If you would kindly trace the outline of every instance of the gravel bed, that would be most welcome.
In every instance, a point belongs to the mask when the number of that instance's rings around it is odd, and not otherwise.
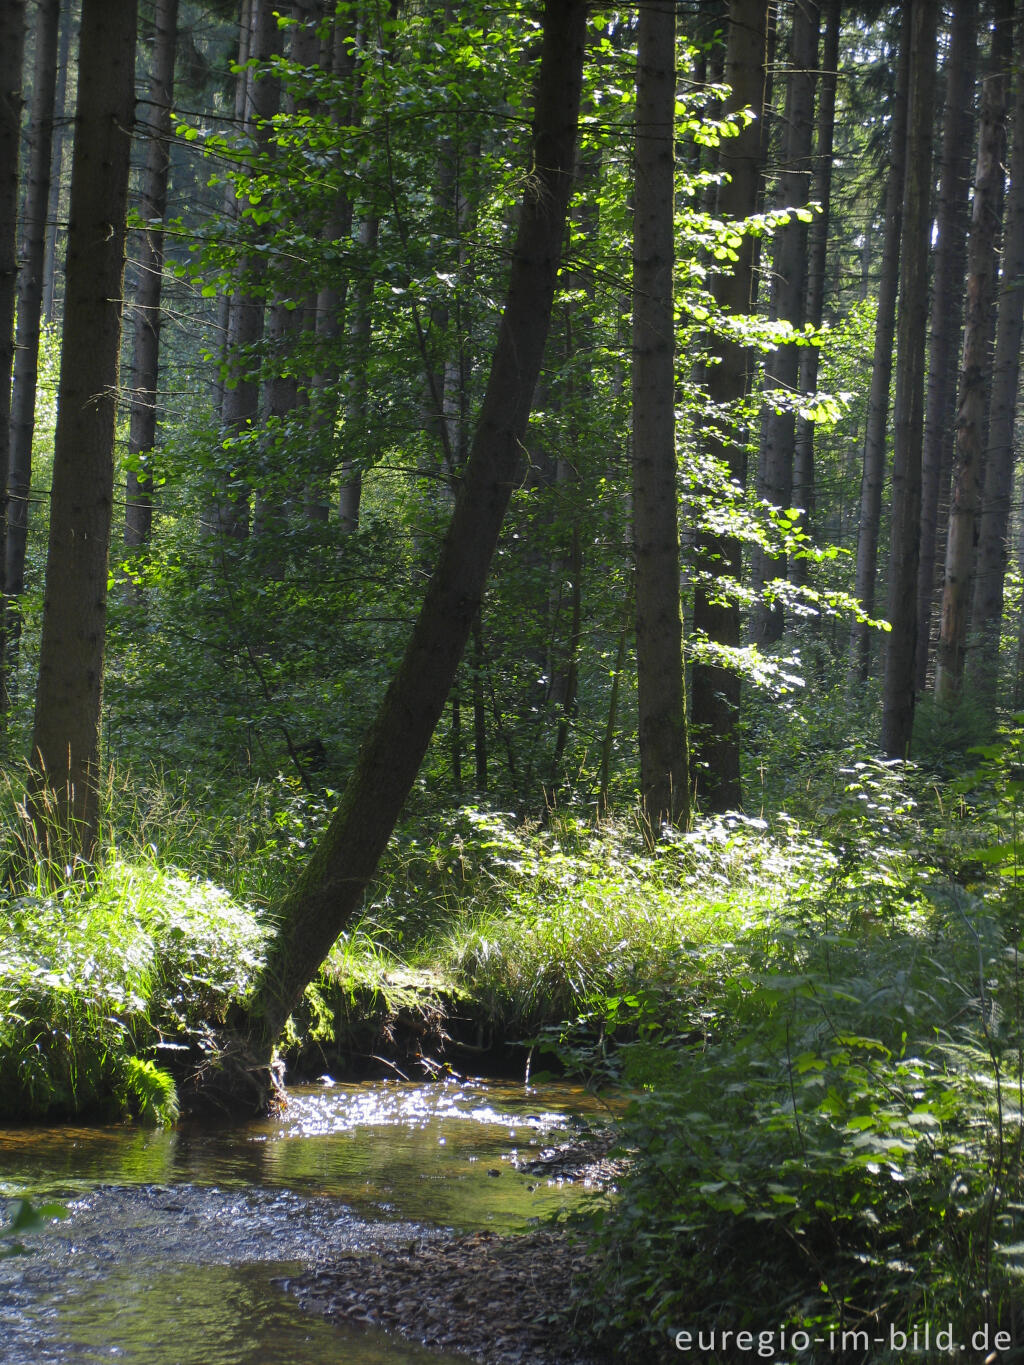
[[[484,1232],[416,1245],[379,1256],[347,1255],[287,1283],[306,1310],[348,1323],[387,1328],[434,1350],[463,1355],[481,1365],[587,1365],[588,1360],[574,1345],[571,1317],[565,1312],[572,1299],[572,1278],[586,1273],[587,1255],[561,1230],[507,1236]]]
[[[594,1358],[579,1351],[573,1326],[573,1280],[586,1278],[589,1267],[587,1252],[565,1229],[553,1228],[515,1236],[481,1232],[388,1249],[377,1255],[345,1255],[285,1283],[308,1311],[347,1323],[386,1328],[435,1350],[464,1356],[482,1365],[594,1365]],[[516,1163],[519,1169],[549,1180],[571,1180],[610,1189],[624,1169],[625,1160],[608,1156],[615,1135],[611,1129],[591,1131],[543,1152],[539,1158]]]

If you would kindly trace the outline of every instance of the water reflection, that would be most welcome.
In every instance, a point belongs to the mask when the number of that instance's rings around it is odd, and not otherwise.
[[[122,1127],[0,1130],[0,1193],[60,1194],[72,1200],[72,1218],[35,1236],[32,1256],[0,1261],[0,1338],[8,1365],[76,1365],[113,1358],[141,1365],[251,1365],[272,1361],[298,1365],[444,1360],[374,1331],[357,1336],[304,1315],[271,1281],[323,1257],[437,1235],[438,1227],[516,1229],[579,1196],[577,1191],[518,1173],[511,1155],[532,1154],[562,1139],[573,1116],[604,1117],[599,1103],[575,1087],[546,1087],[541,1091],[454,1081],[427,1085],[391,1083],[295,1088],[286,1113],[276,1120],[214,1127],[186,1124],[163,1134]]]

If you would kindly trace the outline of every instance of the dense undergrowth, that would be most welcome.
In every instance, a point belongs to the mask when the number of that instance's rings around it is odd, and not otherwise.
[[[676,1332],[704,1333],[700,1359],[725,1361],[751,1355],[723,1333],[750,1332],[751,1349],[776,1359],[814,1359],[799,1333],[841,1343],[826,1358],[901,1359],[900,1333],[953,1323],[958,1340],[1018,1328],[1017,1283],[1024,1257],[1019,1175],[1024,1097],[1024,985],[1020,964],[1024,737],[1017,731],[977,754],[974,774],[955,782],[856,755],[818,791],[814,828],[787,816],[707,820],[648,854],[632,817],[593,823],[559,813],[533,826],[478,807],[413,818],[397,833],[359,921],[342,938],[294,1019],[286,1045],[292,1060],[312,1071],[363,1055],[430,1072],[448,1064],[467,1070],[501,1043],[537,1076],[550,1059],[595,1081],[629,1086],[635,1096],[621,1130],[632,1169],[615,1200],[594,1203],[587,1228],[602,1265],[577,1304],[579,1329],[636,1356],[676,1358]],[[95,1114],[168,1122],[176,1115],[175,1060],[212,1046],[209,1030],[250,987],[270,925],[269,907],[329,815],[332,794],[308,795],[281,780],[247,795],[187,794],[157,776],[139,789],[110,785],[105,853],[86,879],[64,880],[51,870],[7,893],[0,933],[0,1111],[8,1120]]]
[[[788,1360],[1018,1359],[1024,1253],[1021,1152],[1024,1105],[1024,980],[1021,973],[1022,737],[1019,732],[980,752],[973,776],[930,792],[907,770],[864,763],[846,772],[846,799],[833,811],[822,872],[758,931],[735,943],[721,981],[713,1027],[695,1041],[688,1005],[662,992],[629,1001],[637,1036],[619,1049],[615,1065],[639,1091],[622,1126],[621,1143],[636,1156],[618,1200],[594,1208],[587,1231],[600,1251],[601,1270],[582,1290],[583,1315],[595,1336],[633,1357],[730,1361],[754,1357]]]

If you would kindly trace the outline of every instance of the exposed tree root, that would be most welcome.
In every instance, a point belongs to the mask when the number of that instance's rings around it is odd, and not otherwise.
[[[263,1045],[255,1043],[243,1033],[227,1028],[208,1035],[198,1062],[193,1055],[188,1072],[179,1084],[179,1096],[182,1109],[188,1112],[243,1118],[268,1115],[279,1112],[286,1106],[283,1063]]]

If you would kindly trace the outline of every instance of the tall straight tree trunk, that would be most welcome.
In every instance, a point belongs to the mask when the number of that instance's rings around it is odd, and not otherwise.
[[[997,295],[997,255],[1003,194],[1009,64],[1012,52],[1013,0],[999,0],[993,29],[990,67],[983,91],[968,259],[967,292],[962,365],[959,383],[952,497],[947,538],[939,646],[936,659],[935,697],[940,703],[949,704],[959,695],[963,682],[970,626],[969,614],[982,483],[990,373],[993,312]]]
[[[548,701],[554,705],[558,719],[548,786],[553,806],[563,775],[563,765],[571,731],[577,716],[583,619],[583,538],[578,517],[573,515],[573,506],[578,500],[583,451],[582,416],[591,410],[595,397],[592,373],[587,365],[578,369],[578,358],[592,355],[594,344],[594,274],[590,268],[564,272],[567,292],[579,294],[578,301],[566,302],[562,308],[567,382],[562,406],[567,418],[564,449],[556,458],[554,512],[562,528],[550,565],[548,655],[545,673],[549,680]],[[597,241],[600,226],[598,205],[601,167],[600,152],[581,153],[577,164],[577,197],[573,212],[573,229],[583,240]],[[466,267],[460,222],[460,265]],[[562,624],[568,614],[568,629],[563,631]],[[461,407],[467,406],[463,393]]]
[[[21,624],[19,600],[24,591],[25,563],[43,290],[44,261],[56,97],[60,0],[42,0],[37,7],[36,43],[29,134],[28,189],[24,211],[22,258],[18,279],[17,323],[11,410],[5,567],[6,602],[5,606],[6,672],[9,689],[14,690]]]
[[[90,858],[97,834],[100,769],[100,729],[108,555],[112,519],[115,411],[120,339],[129,159],[133,119],[136,0],[83,0],[78,72],[78,91],[66,276],[65,310],[40,661],[32,743],[33,765],[29,807],[36,838],[50,856]]]
[[[892,628],[887,638],[883,695],[882,748],[889,757],[906,758],[912,731],[915,696],[915,664],[924,398],[925,339],[928,308],[928,263],[931,221],[932,157],[937,8],[933,0],[911,0],[911,62],[908,107],[907,167],[903,209],[896,375],[892,510],[890,539],[888,616]]]
[[[150,540],[153,515],[153,474],[148,465],[156,443],[162,286],[164,255],[164,227],[170,158],[169,153],[177,30],[178,0],[157,0],[151,50],[152,68],[147,111],[148,139],[142,191],[141,214],[144,224],[139,243],[139,283],[135,301],[134,338],[129,439],[130,465],[126,482],[125,546],[138,549]]]
[[[221,407],[221,421],[228,443],[236,443],[241,457],[225,475],[213,511],[213,528],[229,539],[244,539],[250,531],[250,488],[244,470],[253,432],[259,417],[259,386],[254,373],[259,364],[255,353],[264,331],[264,302],[258,291],[253,290],[252,275],[261,273],[257,259],[250,255],[240,261],[238,286],[231,298],[226,339],[227,356],[234,383],[224,390]],[[257,151],[265,148],[269,139],[271,119],[277,111],[280,95],[280,82],[274,75],[259,70],[250,72],[245,123]],[[282,53],[282,37],[273,0],[252,0],[253,7],[249,59],[263,64]]]
[[[310,380],[296,365],[295,344],[303,332],[314,332],[316,296],[307,296],[305,306],[295,306],[294,293],[301,293],[301,284],[276,293],[267,325],[271,376],[264,380],[263,407],[270,427],[263,445],[260,485],[256,491],[252,528],[254,537],[263,539],[263,562],[267,577],[279,581],[285,574],[284,548],[289,505],[302,501],[303,489],[292,482],[287,464],[280,457],[280,424],[301,408],[308,415]],[[288,30],[289,60],[296,66],[312,72],[318,65],[320,54],[316,0],[292,0],[291,25]],[[286,93],[283,112],[292,118],[310,113],[308,100],[298,100],[290,90]]]
[[[809,229],[806,290],[805,321],[820,329],[824,313],[825,282],[830,224],[831,190],[841,11],[843,0],[825,0],[822,12],[824,20],[821,69],[818,85],[818,109],[811,198],[821,206]],[[816,492],[814,440],[816,424],[808,418],[797,416],[793,468],[793,503],[804,511],[801,528],[805,533],[811,530],[815,510]],[[798,387],[801,394],[813,393],[817,389],[820,352],[818,346],[807,346],[800,350]],[[791,581],[798,584],[806,582],[806,561],[796,557],[790,566]]]
[[[587,13],[585,0],[546,0],[533,128],[531,181],[522,202],[503,312],[486,392],[450,524],[404,658],[366,739],[337,812],[294,887],[275,908],[278,929],[247,1010],[236,1018],[217,1072],[206,1076],[206,1089],[239,1107],[266,1106],[272,1098],[270,1066],[273,1046],[304,989],[355,912],[413,782],[443,708],[477,612],[512,489],[518,485],[527,424],[550,321],[573,178]]]
[[[233,125],[240,135],[246,124],[251,73],[247,65],[253,38],[253,6],[256,0],[237,0],[238,30],[238,44],[233,95]],[[229,357],[229,339],[233,298],[230,292],[224,291],[219,298],[216,329],[219,345],[219,360],[212,386],[215,408],[222,416],[226,391],[225,374]],[[221,214],[225,225],[237,226],[240,208],[233,180],[227,178]],[[215,503],[208,516],[203,521],[203,529],[213,529],[219,525],[219,509]]]
[[[356,443],[364,437],[368,420],[369,378],[368,370],[372,340],[374,278],[371,262],[377,246],[380,222],[376,213],[370,211],[360,225],[358,241],[364,252],[363,271],[354,289],[351,328],[352,355],[345,404],[345,423],[355,434]],[[362,464],[357,460],[343,462],[339,494],[339,521],[341,530],[347,535],[358,530],[362,487]]]
[[[936,219],[938,235],[934,264],[922,476],[921,547],[918,588],[918,634],[916,685],[920,692],[927,683],[936,588],[937,549],[943,540],[939,524],[948,518],[948,492],[955,440],[954,432],[970,210],[969,196],[972,174],[971,156],[974,133],[974,87],[977,64],[977,0],[963,0],[954,7],[947,69],[942,151]]]
[[[779,207],[798,208],[808,204],[811,177],[815,79],[818,67],[819,6],[811,0],[795,0],[792,13],[782,146],[782,168],[778,178],[777,200]],[[758,481],[760,495],[776,507],[788,509],[792,503],[795,419],[792,403],[799,385],[800,351],[792,344],[781,344],[769,355],[765,368],[766,400],[769,406],[765,422]],[[800,329],[805,319],[808,224],[796,216],[776,233],[773,257],[773,317]],[[769,646],[780,639],[784,622],[782,608],[766,586],[772,578],[786,576],[786,556],[771,557],[755,548],[752,567],[755,591],[766,589],[768,597],[755,609],[752,632],[755,643]],[[782,410],[773,409],[771,390],[778,390]]]
[[[757,210],[763,162],[762,116],[767,78],[765,62],[769,7],[765,0],[734,0],[730,10],[724,78],[732,91],[724,107],[730,114],[749,107],[758,116],[734,137],[721,142],[720,165],[726,177],[718,189],[717,214],[726,221],[742,221]],[[736,670],[715,663],[694,661],[691,686],[694,769],[698,793],[712,811],[738,809],[742,802],[739,731],[740,677]],[[694,545],[698,575],[694,593],[693,630],[713,643],[732,650],[742,645],[740,604],[727,584],[741,582],[743,544],[734,537],[702,531]],[[712,342],[719,363],[707,368],[708,396],[716,411],[725,413],[748,393],[750,350],[723,335]],[[732,271],[715,276],[713,286],[716,303],[727,314],[740,316],[752,311],[756,287],[754,238],[747,233],[742,239]],[[709,453],[725,466],[730,480],[741,488],[746,484],[746,455],[734,421],[726,417],[709,443]],[[723,591],[716,588],[715,579],[727,580]]]
[[[10,0],[0,8],[0,535],[6,541],[10,441],[11,383],[14,365],[15,306],[17,279],[17,223],[22,101],[22,70],[25,38],[26,10],[24,0]],[[7,710],[4,661],[0,652],[0,725]],[[0,577],[0,595],[5,585]],[[0,631],[0,650],[3,644],[3,635]]]
[[[338,407],[339,366],[334,351],[344,328],[348,289],[348,270],[321,284],[316,301],[316,332],[324,358],[314,378],[311,399],[311,426],[316,444],[316,458],[307,489],[305,503],[307,519],[312,523],[326,523],[329,518],[329,486],[333,460],[334,433]],[[340,125],[355,127],[359,120],[359,104],[354,77],[354,52],[360,41],[358,27],[353,23],[344,23],[337,17],[329,52],[324,59],[341,90],[349,89],[347,105],[341,98],[333,106],[332,119]],[[322,232],[324,242],[347,242],[351,236],[354,206],[347,192],[339,191]]]
[[[1014,436],[1024,320],[1024,70],[1024,25],[1018,19],[1015,43],[1016,88],[1012,122],[1012,145],[1000,279],[984,483],[979,521],[972,618],[977,645],[968,661],[969,675],[977,684],[983,703],[992,716],[997,700],[998,672],[1014,466]]]
[[[907,125],[913,12],[911,4],[903,5],[894,102],[891,124],[889,170],[885,197],[883,237],[870,388],[864,440],[855,573],[855,596],[865,615],[875,615],[882,499],[886,465],[886,450],[900,264],[907,162]],[[871,628],[860,620],[852,625],[848,682],[851,693],[859,693],[870,678]]]
[[[638,37],[634,208],[632,505],[636,572],[636,631],[641,811],[648,838],[655,839],[664,824],[688,825],[689,785],[683,662],[674,405],[675,383],[674,309],[674,119],[676,80],[675,0],[649,0],[640,10]]]
[[[53,135],[53,147],[47,206],[43,265],[43,317],[48,324],[56,320],[57,247],[59,234],[65,148],[70,139],[66,125],[67,105],[67,84],[74,19],[74,0],[60,0],[59,37]]]

